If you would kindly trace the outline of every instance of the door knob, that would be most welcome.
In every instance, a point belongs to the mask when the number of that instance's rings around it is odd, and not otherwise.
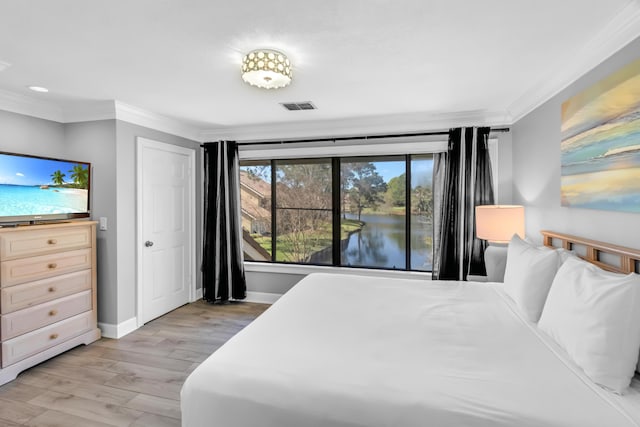
[[[145,244],[146,247],[150,247],[153,246],[154,243],[151,241],[146,241]]]

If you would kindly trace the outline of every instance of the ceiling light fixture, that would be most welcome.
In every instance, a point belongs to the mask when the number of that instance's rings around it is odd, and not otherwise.
[[[264,49],[258,49],[251,52],[244,56],[242,67],[242,77],[245,82],[253,86],[269,89],[274,89],[287,86],[292,81],[291,67],[291,63],[285,54],[276,50]]]
[[[50,91],[46,88],[38,86],[29,86],[28,88],[33,91],[38,92],[45,93]]]

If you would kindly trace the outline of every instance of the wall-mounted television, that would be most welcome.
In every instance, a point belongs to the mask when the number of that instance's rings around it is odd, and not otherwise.
[[[76,218],[86,218],[90,216],[90,198],[91,164],[86,162],[58,159],[14,153],[0,152],[0,223],[14,223],[27,222],[36,223],[44,221],[66,220]]]

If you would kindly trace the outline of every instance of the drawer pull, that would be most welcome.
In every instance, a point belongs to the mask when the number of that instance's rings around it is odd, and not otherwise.
[[[51,245],[57,244],[57,240],[55,239],[50,239],[46,242]]]
[[[50,310],[48,314],[50,315],[48,316],[53,316],[57,315],[58,311],[57,313],[57,310],[53,309],[54,310]]]
[[[56,290],[56,288],[52,286],[53,287],[49,287],[48,290],[50,292],[55,292]]]
[[[54,340],[58,338],[58,334],[56,333],[52,334],[51,334],[49,338],[52,340]]]
[[[57,266],[57,264],[55,263],[50,263],[49,265],[48,263],[48,268],[51,269],[55,269]]]

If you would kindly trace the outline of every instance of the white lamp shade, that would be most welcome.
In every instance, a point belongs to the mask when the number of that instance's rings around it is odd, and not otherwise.
[[[515,205],[485,205],[476,207],[476,236],[480,239],[484,239],[492,242],[501,243],[509,242],[514,234],[518,234],[521,238],[525,238],[524,207]]]

